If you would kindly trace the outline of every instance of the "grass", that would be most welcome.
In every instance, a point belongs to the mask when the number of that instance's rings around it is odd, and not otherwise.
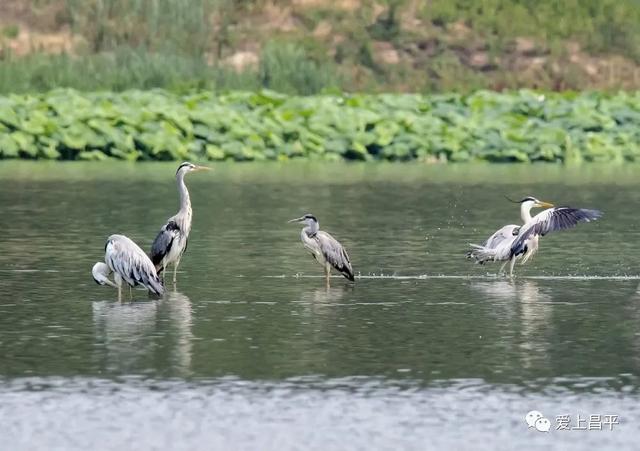
[[[264,86],[285,92],[311,94],[318,92],[326,87],[339,84],[337,76],[328,68],[320,68],[317,62],[306,59],[297,47],[290,45],[283,47],[268,50],[260,66],[239,73],[227,68],[207,65],[202,59],[195,56],[160,53],[151,53],[138,49],[120,48],[113,52],[77,57],[65,55],[48,55],[36,54],[21,58],[11,59],[8,64],[0,64],[0,93],[42,92],[61,87],[66,87],[87,91],[103,90],[120,91],[131,89],[149,89],[162,87],[177,92],[183,92],[198,89],[233,90],[237,89],[254,90]]]
[[[339,8],[335,2],[310,2],[246,0],[31,0],[34,14],[54,4],[62,7],[55,15],[59,27],[70,27],[77,39],[72,57],[35,55],[18,59],[6,51],[0,58],[0,92],[42,91],[61,86],[86,90],[160,87],[181,90],[186,88],[249,89],[264,87],[289,93],[310,94],[337,87],[349,91],[402,91],[425,92],[453,90],[467,92],[477,89],[508,89],[526,86],[554,90],[561,89],[637,87],[634,76],[640,68],[640,10],[636,0],[539,0],[533,3],[525,0],[380,0],[360,0],[358,8]],[[567,44],[576,42],[581,50],[599,58],[624,57],[623,68],[612,77],[605,71],[596,78],[585,73],[584,62],[573,62]],[[259,54],[259,64],[236,73],[225,67],[224,59],[248,48]],[[517,38],[534,40],[534,55],[520,55],[513,48]],[[0,47],[21,29],[11,27],[3,29]],[[475,57],[486,55],[493,64],[481,68],[470,61]],[[396,64],[385,61],[379,44],[397,56]],[[277,22],[284,17],[291,23],[283,31]],[[542,59],[545,63],[531,71],[534,58]],[[325,34],[315,32],[328,24],[329,29]]]
[[[553,0],[538,0],[534,2],[523,0],[467,0],[441,1],[427,2],[421,11],[422,17],[432,22],[445,26],[458,22],[463,22],[481,34],[494,36],[493,45],[504,46],[509,40],[519,36],[537,37],[550,45],[554,42],[570,39],[583,43],[586,48],[595,52],[616,52],[640,61],[640,29],[636,26],[640,20],[640,9],[634,0],[568,0],[560,2]]]
[[[216,12],[218,7],[225,6],[224,2],[213,0],[65,0],[72,28],[86,39],[92,52],[111,51],[120,47],[145,48],[152,51],[196,55],[200,55],[207,50],[215,32],[208,22],[208,16]]]
[[[19,34],[20,33],[20,29],[18,25],[12,24],[13,25],[8,25],[2,28],[1,33],[4,37],[11,39],[12,39],[16,38]]]

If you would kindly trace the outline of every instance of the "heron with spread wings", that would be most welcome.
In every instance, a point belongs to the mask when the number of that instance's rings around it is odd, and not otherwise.
[[[303,216],[289,221],[289,223],[297,222],[306,224],[301,233],[301,240],[304,246],[311,254],[316,261],[324,268],[327,287],[330,285],[330,277],[331,267],[339,272],[346,278],[351,281],[355,281],[353,270],[348,253],[344,247],[333,237],[329,233],[319,230],[319,223],[316,217],[311,214],[306,214]]]
[[[127,283],[130,287],[143,286],[153,293],[160,296],[164,294],[164,287],[151,260],[140,247],[127,237],[123,235],[114,234],[109,237],[105,245],[105,262],[96,262],[92,269],[92,275],[96,283],[103,285],[108,285],[118,289],[118,297],[120,301],[123,282]],[[114,273],[114,282],[109,279],[110,273]]]
[[[177,214],[168,219],[167,223],[163,226],[157,235],[152,245],[151,252],[151,259],[158,273],[162,273],[164,281],[164,271],[169,264],[173,264],[173,282],[176,283],[176,276],[178,267],[183,254],[186,251],[192,223],[192,208],[189,193],[183,178],[189,173],[212,169],[204,166],[198,166],[188,162],[183,162],[176,171],[176,177],[180,199],[180,208]]]
[[[467,257],[475,259],[478,264],[494,261],[505,261],[500,270],[503,271],[507,263],[510,263],[510,276],[512,276],[516,259],[521,258],[524,265],[537,251],[539,247],[539,238],[551,232],[572,228],[581,222],[591,222],[601,217],[602,212],[598,210],[573,208],[564,206],[558,207],[529,196],[515,203],[520,203],[520,208],[523,225],[506,225],[497,231],[482,245],[471,245],[472,249],[467,253]],[[543,208],[547,209],[532,217],[530,212],[534,208]]]

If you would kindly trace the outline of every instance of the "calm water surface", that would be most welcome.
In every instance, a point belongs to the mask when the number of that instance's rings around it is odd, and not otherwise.
[[[189,249],[181,264],[178,283],[160,301],[137,289],[131,302],[118,303],[115,290],[94,284],[89,270],[102,257],[105,238],[112,233],[125,233],[147,250],[161,224],[178,209],[173,164],[31,164],[0,161],[0,449],[227,449],[268,450],[313,449],[636,449],[640,431],[640,232],[637,209],[640,199],[635,167],[469,166],[270,164],[216,165],[214,172],[187,176],[195,215]],[[529,195],[562,204],[603,209],[603,220],[543,238],[539,255],[528,266],[518,267],[514,282],[496,276],[497,266],[475,266],[463,258],[468,243],[480,242],[501,225],[519,222],[519,208],[503,199],[505,194],[517,198]],[[309,211],[349,249],[357,277],[355,286],[336,276],[329,290],[323,286],[322,271],[302,249],[299,226],[285,223]],[[555,430],[556,416],[569,414],[575,427],[577,415],[619,415],[612,431]],[[523,416],[535,408],[553,422],[549,434],[527,429]]]

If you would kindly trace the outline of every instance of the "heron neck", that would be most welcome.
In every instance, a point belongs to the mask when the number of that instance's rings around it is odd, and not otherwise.
[[[311,224],[306,226],[303,230],[306,234],[307,236],[312,237],[318,232],[319,228],[319,223],[315,222]]]
[[[523,204],[521,204],[521,217],[524,224],[528,223],[532,218],[531,214],[530,212],[532,207],[531,205],[527,205]]]
[[[191,205],[190,198],[188,190],[184,181],[184,173],[180,173],[177,178],[178,189],[180,197],[180,211],[185,213],[191,210]]]

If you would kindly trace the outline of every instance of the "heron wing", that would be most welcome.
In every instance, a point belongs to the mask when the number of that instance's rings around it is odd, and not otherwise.
[[[511,255],[518,255],[524,252],[527,240],[534,236],[543,236],[554,231],[569,229],[575,226],[580,222],[591,222],[601,217],[602,211],[587,209],[580,209],[568,207],[555,207],[543,211],[535,216],[521,228],[517,237],[514,241],[511,247]]]
[[[510,256],[511,245],[520,231],[520,226],[512,225],[506,225],[491,235],[483,245],[471,244],[472,249],[466,253],[467,258],[472,258],[476,260],[476,263],[483,264],[488,261],[502,261],[508,259]]]
[[[319,230],[315,236],[326,261],[330,263],[332,267],[343,274],[348,279],[352,281],[354,280],[353,271],[349,256],[345,248],[334,238],[328,233]]]
[[[162,228],[154,240],[151,249],[151,259],[153,263],[158,270],[162,269],[162,262],[164,258],[170,251],[174,241],[179,235],[180,229],[176,222],[170,219]]]
[[[506,225],[497,231],[486,240],[484,246],[488,248],[495,248],[497,247],[506,240],[512,241],[514,236],[518,234],[519,225]]]
[[[112,235],[107,242],[105,256],[105,260],[110,269],[118,274],[131,286],[141,285],[158,295],[162,295],[164,290],[153,263],[140,247],[128,238],[122,235]]]

